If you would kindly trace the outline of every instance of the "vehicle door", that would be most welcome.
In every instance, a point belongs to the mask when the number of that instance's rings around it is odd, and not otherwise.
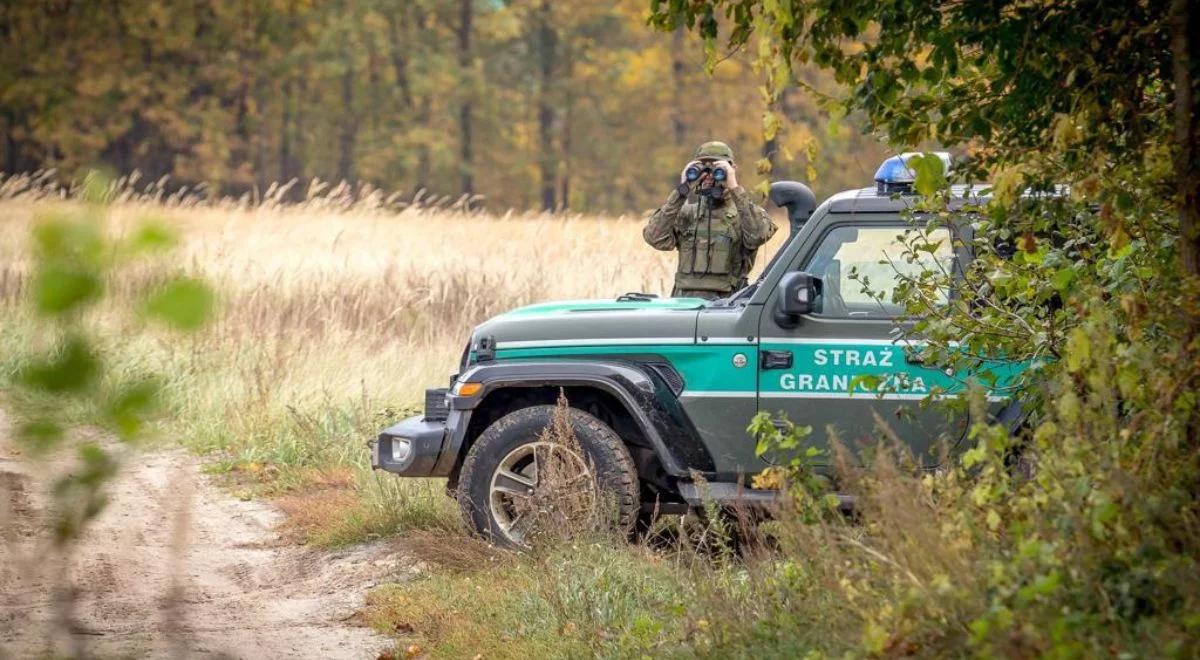
[[[815,301],[813,313],[789,320],[777,318],[778,289],[768,297],[760,322],[759,408],[812,428],[811,445],[827,447],[833,434],[851,449],[870,447],[881,435],[896,434],[927,465],[935,464],[941,444],[955,445],[965,433],[967,416],[924,401],[932,391],[957,389],[957,382],[937,369],[924,367],[919,360],[919,347],[897,339],[897,323],[903,307],[889,302],[902,274],[926,268],[953,268],[955,256],[948,229],[934,230],[929,236],[939,242],[937,250],[911,263],[904,260],[901,236],[912,228],[894,215],[846,214],[844,221],[831,214],[831,221],[796,253],[788,271],[804,271],[820,279],[822,291]],[[866,283],[879,298],[863,290]]]

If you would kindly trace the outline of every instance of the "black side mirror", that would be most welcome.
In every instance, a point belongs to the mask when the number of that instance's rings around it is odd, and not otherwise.
[[[780,281],[779,287],[780,295],[777,300],[775,319],[780,326],[789,328],[798,325],[800,316],[811,313],[816,310],[816,298],[822,293],[822,283],[820,279],[806,272],[791,272],[785,274]]]

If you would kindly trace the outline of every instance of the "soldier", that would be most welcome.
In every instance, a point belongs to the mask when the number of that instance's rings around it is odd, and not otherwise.
[[[655,211],[643,231],[644,240],[657,250],[679,250],[679,259],[672,295],[678,297],[698,297],[710,299],[726,296],[747,284],[747,276],[753,265],[758,248],[768,241],[776,230],[765,210],[752,202],[749,195],[737,182],[732,149],[727,144],[713,141],[702,144],[680,175],[680,183],[669,195],[664,205]]]

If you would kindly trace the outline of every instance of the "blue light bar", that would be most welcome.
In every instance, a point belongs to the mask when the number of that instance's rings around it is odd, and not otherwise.
[[[879,167],[874,175],[874,179],[877,185],[877,193],[881,195],[899,193],[910,193],[915,179],[915,173],[907,164],[912,157],[923,155],[923,152],[906,152],[897,156],[893,156],[885,160]],[[951,162],[949,152],[932,152],[943,161],[947,174],[950,170]]]

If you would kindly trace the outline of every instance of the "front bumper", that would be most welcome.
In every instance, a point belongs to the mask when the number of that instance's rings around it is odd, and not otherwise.
[[[444,446],[447,433],[447,422],[440,420],[426,420],[425,415],[418,415],[404,420],[382,431],[377,438],[369,442],[372,469],[379,469],[405,476],[433,476],[438,472],[437,465]]]
[[[424,414],[410,417],[380,432],[377,438],[368,441],[372,467],[408,477],[439,477],[450,476],[458,465],[459,453],[470,422],[473,408],[478,400],[455,395],[445,388],[426,390]]]

